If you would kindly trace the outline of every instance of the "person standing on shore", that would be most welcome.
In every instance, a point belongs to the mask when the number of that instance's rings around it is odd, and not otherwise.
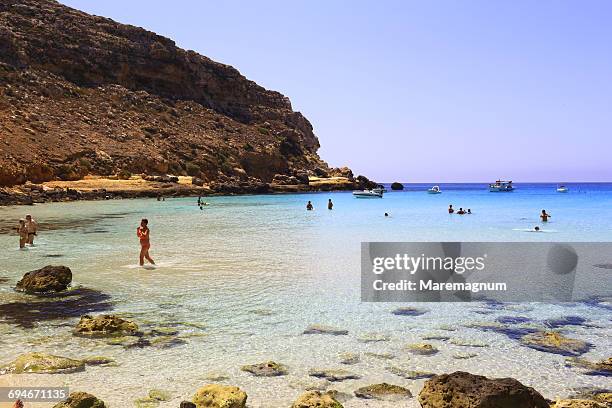
[[[26,224],[26,222],[24,219],[20,219],[19,222],[19,227],[16,228],[18,232],[19,236],[19,245],[20,249],[23,249],[28,241],[28,232]]]
[[[141,247],[139,262],[140,266],[144,266],[144,259],[148,260],[153,266],[155,263],[149,254],[150,244],[150,231],[148,227],[148,219],[142,219],[140,225],[137,229],[137,235],[140,241]]]
[[[329,199],[328,202],[328,210],[332,210],[333,208],[333,203],[331,199]]]
[[[34,243],[34,238],[37,234],[38,225],[36,221],[34,220],[30,214],[26,214],[26,220],[25,224],[27,229],[27,240],[28,244],[33,245]]]

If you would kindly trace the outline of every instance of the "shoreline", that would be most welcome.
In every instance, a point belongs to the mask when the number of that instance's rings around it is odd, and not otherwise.
[[[326,178],[310,177],[308,184],[281,184],[245,181],[240,183],[220,183],[214,182],[207,185],[188,176],[159,176],[153,177],[133,176],[128,179],[119,179],[115,177],[87,176],[83,179],[71,181],[50,181],[37,184],[30,183],[9,187],[0,188],[0,206],[30,205],[54,202],[89,201],[116,199],[181,197],[198,196],[213,196],[236,195],[294,193],[325,191],[347,191],[363,188],[360,182],[344,177],[332,177]]]

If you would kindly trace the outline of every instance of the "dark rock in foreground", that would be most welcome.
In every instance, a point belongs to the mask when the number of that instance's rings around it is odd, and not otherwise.
[[[72,280],[72,273],[69,267],[61,266],[55,266],[49,265],[39,269],[26,273],[20,281],[16,284],[16,289],[28,293],[40,293],[57,292],[65,290],[70,284]]]
[[[106,408],[105,403],[94,396],[90,394],[83,392],[75,392],[71,393],[67,399],[53,406],[53,408]]]
[[[490,379],[486,377],[475,375],[465,372],[457,372],[450,374],[437,375],[426,381],[419,395],[419,402],[423,408],[550,408],[548,404],[542,395],[530,387],[525,386],[513,378]]]

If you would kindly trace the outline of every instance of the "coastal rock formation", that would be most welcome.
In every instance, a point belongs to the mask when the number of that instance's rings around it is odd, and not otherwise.
[[[232,67],[212,60],[195,52],[178,48],[172,40],[140,28],[78,11],[53,0],[6,0],[0,3],[0,170],[0,187],[32,182],[39,183],[50,180],[78,180],[87,175],[114,175],[123,180],[134,174],[165,175],[170,174],[194,177],[220,191],[265,189],[276,175],[291,177],[302,186],[308,186],[308,175],[328,177],[337,174],[347,179],[347,189],[370,181],[364,178],[354,178],[350,169],[331,169],[317,154],[319,142],[309,121],[301,113],[293,111],[289,98],[277,92],[267,90],[246,78]]]
[[[242,366],[241,370],[252,374],[255,376],[265,377],[282,376],[287,374],[288,372],[287,368],[283,365],[272,361],[267,362]]]
[[[19,356],[13,361],[0,369],[0,374],[22,374],[27,373],[46,374],[69,373],[81,371],[85,370],[85,364],[83,361],[41,353],[31,352]]]
[[[398,182],[393,182],[391,185],[391,189],[395,191],[400,191],[404,189],[404,185]]]
[[[399,366],[386,366],[387,371],[403,378],[411,380],[431,378],[435,376],[435,374],[430,372],[424,371],[420,371],[407,368]]]
[[[106,408],[105,403],[101,400],[90,394],[83,392],[72,392],[66,400],[59,403],[53,406],[53,408]]]
[[[297,400],[292,404],[291,408],[343,408],[343,406],[340,402],[336,400],[332,393],[328,392],[326,393],[322,393],[318,391],[309,391],[299,396]]]
[[[538,332],[527,334],[520,339],[521,343],[526,346],[537,350],[552,353],[570,356],[578,356],[585,353],[591,348],[590,344],[584,341],[575,339],[568,338],[557,332],[549,331],[538,331]]]
[[[57,292],[65,290],[70,284],[72,280],[72,273],[69,267],[61,266],[55,266],[49,265],[39,269],[26,273],[16,286],[17,290],[32,294],[37,293]]]
[[[379,384],[375,384],[357,389],[354,393],[358,398],[383,400],[388,401],[397,401],[412,397],[411,392],[405,388],[400,386],[384,383]]]
[[[196,406],[196,408],[245,408],[247,399],[247,394],[238,387],[215,384],[210,384],[199,388],[193,398],[193,402]]]
[[[348,335],[348,330],[341,329],[330,326],[322,325],[314,324],[316,325],[311,325],[306,329],[304,330],[303,334],[318,334],[339,335]]]
[[[356,364],[360,362],[360,357],[359,353],[349,352],[344,352],[339,355],[341,365],[342,364],[349,365]]]
[[[546,408],[550,407],[545,399],[536,391],[532,388],[525,386],[513,378],[490,379],[486,377],[474,375],[466,372],[456,372],[451,374],[438,375],[426,381],[420,393],[418,398],[422,408]]]
[[[74,335],[94,337],[117,336],[133,335],[137,333],[138,327],[135,323],[121,318],[114,315],[108,315],[104,314],[93,317],[88,315],[82,316],[74,331]]]
[[[343,369],[323,369],[325,370],[314,369],[309,372],[309,375],[313,377],[322,378],[332,382],[336,382],[351,379],[357,379],[361,378],[359,375]]]

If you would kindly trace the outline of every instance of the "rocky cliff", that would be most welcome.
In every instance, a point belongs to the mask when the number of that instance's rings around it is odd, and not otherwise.
[[[306,183],[310,173],[320,176],[340,173],[330,169],[317,155],[319,143],[308,120],[302,114],[293,111],[289,99],[278,92],[267,90],[244,77],[235,69],[193,52],[178,48],[173,41],[146,30],[75,10],[51,0],[0,0],[0,186],[19,184],[29,181],[36,183],[55,179],[75,180],[87,175],[133,174],[137,173],[191,175],[210,183],[249,182],[266,183],[286,177]]]

